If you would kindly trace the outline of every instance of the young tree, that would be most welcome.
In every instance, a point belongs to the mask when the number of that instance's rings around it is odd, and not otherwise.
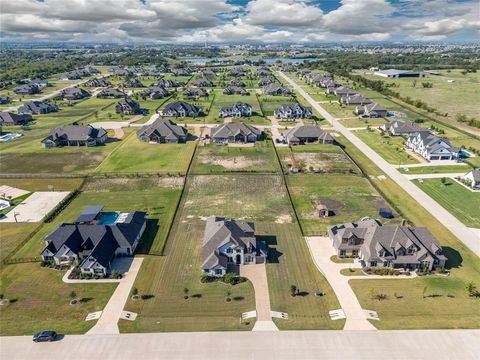
[[[135,287],[133,287],[131,292],[132,294],[132,296],[134,296],[138,295],[138,289]]]
[[[76,298],[77,297],[77,293],[73,290],[72,290],[69,295],[72,300]]]
[[[293,297],[295,297],[297,293],[298,290],[296,285],[291,285],[290,288],[290,295]]]
[[[184,294],[184,299],[188,299],[189,298],[188,293],[189,293],[189,289],[185,287],[183,290]]]

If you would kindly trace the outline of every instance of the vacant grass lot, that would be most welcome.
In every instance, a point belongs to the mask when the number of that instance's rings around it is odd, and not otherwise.
[[[405,140],[401,137],[389,136],[382,136],[378,131],[365,131],[361,130],[356,132],[356,135],[370,147],[387,161],[392,164],[398,165],[399,164],[415,164],[420,162],[404,151],[403,148]]]
[[[479,206],[480,202],[480,193],[475,193],[470,191],[461,185],[450,179],[448,179],[444,185],[439,178],[431,179],[413,180],[414,184],[416,185],[435,200],[467,226],[471,227],[480,228],[480,210]]]
[[[416,226],[427,227],[440,242],[449,261],[447,265],[451,272],[450,277],[425,277],[408,280],[352,280],[351,284],[363,308],[370,309],[377,311],[381,320],[373,323],[379,329],[395,329],[410,328],[415,329],[438,328],[477,328],[480,321],[480,303],[476,300],[469,297],[465,289],[466,285],[471,281],[480,285],[480,265],[478,257],[474,254],[439,222],[434,218],[414,199],[389,178],[382,180],[377,177],[385,174],[344,138],[339,137],[348,154],[372,176],[371,180],[382,192],[387,199],[395,204],[409,222]],[[369,288],[376,293],[381,292],[387,294],[387,301],[371,301]],[[425,288],[425,296],[433,295],[424,299],[423,294]],[[396,300],[395,295],[404,297]],[[449,293],[455,297],[448,297]]]
[[[0,222],[0,270],[4,265],[3,260],[9,256],[21,242],[25,240],[28,235],[39,225],[35,223],[8,223]]]
[[[446,119],[454,125],[456,125],[455,116],[458,112],[466,115],[470,118],[478,118],[478,109],[476,105],[480,102],[480,96],[478,89],[480,82],[480,75],[477,73],[468,73],[463,75],[460,70],[454,70],[446,71],[442,70],[440,75],[431,75],[426,78],[419,79],[407,78],[391,79],[379,77],[364,71],[358,71],[359,74],[367,78],[377,80],[382,80],[389,84],[396,84],[394,90],[404,96],[408,96],[413,99],[419,99],[442,112],[448,113]],[[432,88],[423,88],[422,82],[429,82],[433,84]]]
[[[83,191],[72,202],[52,223],[47,223],[15,254],[14,258],[38,257],[44,246],[44,237],[62,223],[74,221],[85,207],[95,205],[104,205],[104,211],[146,211],[149,219],[147,229],[142,242],[137,251],[141,253],[161,253],[163,249],[169,227],[172,220],[181,190],[181,178],[153,178],[129,179],[125,178],[99,179],[90,180],[85,186]]]
[[[4,336],[11,335],[30,335],[46,329],[54,329],[61,334],[81,334],[87,332],[97,321],[84,321],[88,313],[103,310],[117,284],[67,284],[62,281],[63,272],[50,269],[42,269],[38,263],[7,265],[0,274],[0,291],[4,298],[10,300],[10,304],[0,307],[0,335]],[[73,306],[69,304],[71,291],[75,291],[80,302],[78,305]]]
[[[380,208],[388,208],[388,206],[382,198],[368,182],[367,180],[358,176],[334,174],[330,175],[291,175],[287,177],[287,183],[292,197],[293,203],[299,217],[305,236],[321,235],[325,235],[329,226],[358,220],[363,217],[368,216],[374,218],[378,218],[378,212]],[[329,210],[333,212],[333,216],[324,219],[319,217],[316,209],[318,204],[323,204],[327,206]],[[395,219],[388,221],[382,220],[383,223],[396,223],[399,221]]]
[[[156,173],[185,174],[196,146],[196,142],[191,141],[181,144],[151,144],[138,139],[134,131],[128,137],[123,139],[121,145],[113,152],[105,160],[96,170],[97,173]]]
[[[221,146],[212,144],[201,147],[199,146],[192,164],[191,173],[196,174],[221,173],[230,172],[261,172],[272,173],[280,171],[273,144],[269,139],[256,143],[254,147],[241,147]]]
[[[311,145],[306,145],[290,147],[278,147],[277,150],[284,171],[289,171],[293,162],[298,169],[299,169],[301,173],[329,173],[354,174],[358,172],[357,168],[354,165],[343,152],[339,146],[326,144],[313,144]]]

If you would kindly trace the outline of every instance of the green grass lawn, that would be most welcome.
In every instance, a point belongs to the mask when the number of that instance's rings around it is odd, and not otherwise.
[[[283,104],[292,103],[298,102],[294,96],[271,96],[261,94],[263,95],[258,95],[258,99],[260,103],[262,111],[265,116],[273,116],[274,110]]]
[[[311,145],[306,145],[290,147],[279,147],[276,149],[280,159],[284,171],[288,172],[293,162],[301,173],[328,173],[351,174],[359,173],[356,167],[343,152],[339,146],[326,144],[313,144]]]
[[[445,254],[449,259],[447,265],[451,273],[449,277],[424,277],[415,279],[397,280],[351,280],[350,282],[363,308],[377,311],[381,320],[373,322],[375,326],[381,329],[403,329],[408,328],[415,329],[438,328],[477,328],[480,321],[480,302],[469,297],[465,289],[466,285],[472,280],[478,287],[480,283],[480,264],[477,256],[473,253],[440,223],[434,218],[413,198],[390,179],[380,180],[377,176],[385,174],[344,138],[339,138],[349,155],[370,175],[376,176],[370,179],[382,192],[386,199],[394,203],[406,219],[414,225],[426,227],[442,244]],[[386,301],[372,301],[370,295],[370,288],[375,292],[386,293],[388,297]],[[426,295],[440,295],[424,298],[422,294],[426,286]],[[396,300],[395,295],[404,297]],[[448,294],[455,296],[450,298]]]
[[[54,329],[60,334],[83,334],[95,325],[96,321],[84,321],[87,314],[96,311],[102,311],[118,284],[67,284],[62,281],[63,272],[50,269],[42,269],[38,263],[25,263],[5,266],[0,274],[0,291],[6,299],[10,299],[10,304],[0,307],[0,335],[4,336],[11,335],[32,335],[37,332],[47,329]],[[79,299],[84,299],[78,304],[73,306],[69,304],[71,291],[75,291]]]
[[[300,220],[303,230],[306,236],[320,235],[325,235],[329,226],[358,220],[363,217],[368,216],[374,218],[378,218],[378,209],[388,207],[388,206],[382,198],[368,182],[367,180],[358,176],[334,174],[330,175],[291,175],[287,176],[287,182],[292,198],[293,203]],[[319,217],[316,208],[319,203],[325,204],[329,210],[333,211],[334,215],[324,219]],[[396,223],[400,220],[394,219],[388,223]],[[382,220],[383,224],[387,222]]]
[[[256,143],[254,147],[241,147],[221,146],[212,144],[198,147],[192,164],[191,173],[196,174],[222,173],[231,172],[261,172],[272,173],[280,171],[273,144],[270,140],[265,140]]]
[[[0,269],[4,267],[3,260],[5,259],[24,241],[25,241],[27,237],[39,224],[35,223],[9,223],[1,222],[0,225]]]
[[[477,73],[468,73],[464,76],[460,70],[442,70],[440,75],[431,75],[424,79],[401,78],[393,79],[381,78],[372,74],[368,74],[363,71],[358,70],[357,73],[367,78],[377,80],[381,80],[389,84],[396,84],[395,91],[398,92],[403,96],[408,96],[413,99],[419,99],[442,112],[449,113],[445,119],[456,126],[455,116],[458,112],[474,118],[478,118],[478,109],[476,105],[480,102],[480,96],[478,89],[480,82],[480,75]],[[433,83],[433,88],[424,88],[421,82],[428,82]],[[455,82],[447,82],[452,79]]]
[[[348,128],[364,128],[369,126],[373,127],[373,126],[377,127],[383,125],[387,120],[384,118],[367,118],[363,119],[356,117],[351,117],[353,118],[341,119],[343,120],[338,120],[341,124]]]
[[[435,179],[431,179],[413,180],[414,184],[416,185],[435,200],[467,226],[472,227],[480,228],[480,209],[478,205],[480,204],[480,193],[475,193],[470,191],[461,185],[450,179],[447,179],[445,185],[442,184],[441,179],[437,178]]]
[[[44,237],[62,223],[74,221],[85,207],[95,205],[104,205],[104,211],[146,211],[148,215],[147,229],[142,243],[136,251],[140,253],[161,253],[163,249],[169,227],[174,215],[175,210],[181,191],[181,178],[153,177],[136,179],[120,178],[95,178],[87,182],[79,196],[74,199],[60,214],[53,222],[44,224],[41,228],[13,257],[17,258],[38,257],[44,246]]]
[[[418,161],[403,150],[404,142],[405,140],[401,137],[387,136],[383,136],[376,131],[361,130],[354,133],[371,148],[381,156],[388,162],[395,165],[402,164],[415,164],[420,162]]]
[[[142,141],[137,138],[136,133],[131,133],[128,137],[124,138],[120,146],[108,156],[96,170],[95,173],[156,173],[185,174],[191,159],[196,143],[192,141],[181,144],[152,144]]]
[[[266,237],[269,248],[269,262],[267,266],[267,274],[270,294],[271,308],[274,311],[288,312],[288,320],[280,319],[273,319],[280,330],[342,329],[344,325],[344,320],[331,321],[328,311],[340,308],[337,298],[329,284],[314,265],[304,239],[296,224],[261,223],[258,227],[258,233]],[[295,285],[303,295],[292,297],[289,290],[291,285]],[[325,296],[318,298],[314,295],[316,291],[325,292]]]
[[[221,283],[200,284],[200,274],[201,246],[206,216],[217,215],[255,221],[259,233],[271,248],[270,262],[267,266],[272,309],[289,312],[289,320],[276,323],[281,329],[328,328],[342,328],[343,322],[331,322],[327,312],[338,307],[336,299],[328,284],[313,265],[297,226],[293,221],[292,209],[280,175],[198,175],[189,177],[181,206],[180,214],[167,244],[166,254],[163,258],[147,257],[135,285],[141,294],[152,295],[150,299],[136,302],[129,300],[126,308],[140,314],[135,322],[121,321],[120,326],[123,332],[231,330],[250,330],[255,320],[246,325],[238,321],[242,312],[254,309],[254,293],[250,282],[230,287],[233,298],[239,297],[239,301],[225,302],[226,291],[229,287]],[[309,295],[294,298],[289,295],[289,286],[294,283]],[[320,288],[329,295],[321,299],[314,298],[313,292]],[[189,294],[199,296],[183,300],[183,287],[190,289]]]
[[[399,168],[398,171],[405,174],[431,174],[454,173],[466,173],[471,171],[471,167],[467,165],[439,165],[437,166],[425,166],[417,167],[403,168]]]

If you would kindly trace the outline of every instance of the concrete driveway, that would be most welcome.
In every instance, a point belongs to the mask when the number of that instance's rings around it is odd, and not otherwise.
[[[35,192],[22,202],[5,215],[7,216],[0,219],[0,222],[39,222],[65,198],[70,192]]]
[[[355,294],[348,283],[350,278],[340,274],[340,269],[348,267],[360,267],[359,263],[347,264],[342,264],[331,262],[330,257],[336,253],[328,237],[306,237],[307,244],[315,264],[319,270],[327,279],[335,293],[346,316],[346,322],[343,330],[376,330],[376,328],[368,321],[362,308]]]
[[[244,265],[240,266],[240,275],[247,278],[251,281],[255,291],[255,299],[257,318],[255,325],[252,331],[278,331],[278,329],[272,320],[268,284],[266,272],[266,264],[256,264],[254,265]]]
[[[412,183],[392,165],[385,160],[362,141],[355,134],[340,123],[329,113],[323,108],[307,93],[297,84],[281,71],[277,73],[283,78],[310,103],[310,105],[320,113],[335,129],[340,132],[356,147],[387,175],[423,207],[471,250],[478,256],[480,256],[480,238],[460,221],[424,192]]]
[[[130,295],[131,289],[133,285],[140,268],[143,261],[143,257],[135,257],[131,263],[130,267],[124,275],[112,296],[104,309],[100,318],[97,322],[95,326],[90,329],[87,333],[87,335],[109,334],[119,334],[118,321],[119,320],[125,305]]]

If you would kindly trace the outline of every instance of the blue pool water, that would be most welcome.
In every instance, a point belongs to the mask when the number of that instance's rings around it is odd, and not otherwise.
[[[99,224],[104,225],[111,225],[115,223],[119,216],[119,213],[117,212],[104,212],[100,213],[97,219]]]
[[[7,134],[0,137],[1,142],[2,141],[8,141],[13,139],[13,136],[11,134]]]
[[[399,113],[395,112],[388,111],[390,112],[387,112],[386,116],[389,117],[400,117],[401,115]]]

